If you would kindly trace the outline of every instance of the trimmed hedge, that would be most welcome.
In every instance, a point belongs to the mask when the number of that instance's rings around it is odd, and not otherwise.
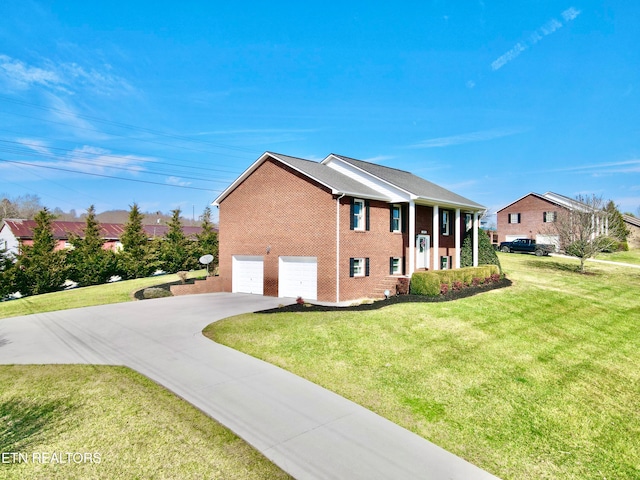
[[[456,282],[460,282],[464,285],[471,285],[475,278],[483,279],[499,274],[499,267],[496,265],[482,265],[477,267],[467,267],[458,269],[446,270],[414,272],[411,278],[410,289],[410,293],[416,295],[438,296],[441,292],[441,286],[447,284],[450,291]]]

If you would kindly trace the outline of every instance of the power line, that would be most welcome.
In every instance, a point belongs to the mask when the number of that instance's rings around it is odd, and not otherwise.
[[[218,168],[212,168],[176,163],[164,162],[154,160],[157,158],[179,161],[181,160],[173,157],[169,157],[162,155],[153,154],[152,159],[147,161],[157,164],[180,167],[181,168],[208,171],[227,173],[235,174],[239,174],[240,170],[229,170]],[[40,137],[35,137],[32,135],[5,129],[0,129],[0,131],[6,132],[18,135],[29,135],[30,139],[41,139],[44,141],[50,141],[52,140]],[[26,142],[19,142],[7,140],[0,140],[2,142],[43,148],[42,145]],[[57,150],[69,152],[73,152],[77,150],[73,149],[66,149],[59,147],[53,147],[47,146],[46,148],[50,150]],[[110,157],[118,159],[127,158],[120,155],[114,155],[112,150],[112,153],[106,154],[101,154],[101,156]],[[130,153],[124,153],[124,155],[137,155],[144,156],[145,154],[132,152]]]
[[[24,165],[31,167],[42,168],[73,173],[82,175],[86,175],[134,182],[157,185],[168,187],[214,192],[219,190],[171,184],[150,181],[146,180],[134,179],[103,174],[100,174],[69,169],[44,165],[35,164],[13,160],[9,160],[0,158],[1,162]]]
[[[144,139],[137,138],[133,138],[129,136],[110,132],[106,132],[93,128],[76,125],[72,125],[62,122],[34,117],[13,112],[3,112],[19,117],[42,121],[44,122],[61,125],[78,129],[96,132],[101,134],[124,138],[131,140],[160,145],[162,146],[176,148],[176,146],[171,144]],[[201,153],[213,153],[215,152],[182,146],[178,147],[184,150],[188,150]],[[223,156],[235,158],[245,158],[242,157],[226,154]]]
[[[179,172],[164,172],[123,166],[97,161],[91,161],[79,159],[74,156],[63,158],[47,153],[34,153],[33,150],[10,146],[6,147],[0,146],[0,152],[10,153],[39,158],[48,158],[60,161],[77,164],[103,167],[118,170],[129,171],[137,173],[142,173],[151,175],[170,176],[177,176],[186,179],[228,184],[230,180],[224,180],[211,178],[187,176]],[[117,159],[130,160],[124,157],[120,157],[110,156]],[[13,144],[22,145],[18,142],[8,142]],[[0,142],[7,142],[1,139]],[[61,150],[70,151],[65,149],[57,149]],[[108,155],[99,155],[103,157]]]
[[[168,133],[156,130],[124,123],[107,120],[99,117],[81,114],[53,107],[48,107],[41,105],[0,95],[0,100],[7,102],[42,110],[60,113],[66,115],[89,120],[104,124],[132,130],[136,130],[158,136],[177,139],[195,143],[200,143],[233,150],[242,151],[249,153],[255,153],[254,151],[246,148],[234,146],[197,139],[182,135]]]

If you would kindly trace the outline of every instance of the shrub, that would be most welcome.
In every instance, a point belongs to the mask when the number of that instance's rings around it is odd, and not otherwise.
[[[459,281],[454,281],[452,285],[453,290],[456,291],[460,291],[464,286],[463,282]]]
[[[180,280],[182,284],[185,284],[187,280],[188,274],[188,272],[186,271],[178,271],[176,274]]]
[[[399,295],[407,295],[409,292],[409,278],[403,277],[399,277],[398,280],[396,287],[396,293]]]
[[[449,285],[445,283],[440,285],[440,294],[442,295],[446,295],[449,291]]]
[[[483,283],[483,280],[481,278],[475,277],[474,277],[471,284],[474,286],[477,286]]]
[[[441,292],[442,285],[446,284],[448,289],[455,289],[454,284],[459,284],[459,288],[472,283],[474,277],[481,278],[485,278],[490,277],[495,274],[500,279],[498,266],[494,265],[484,265],[477,267],[468,267],[459,269],[435,271],[416,272],[411,276],[410,293],[417,295],[438,296]]]
[[[143,290],[143,297],[146,299],[151,299],[172,296],[171,292],[165,289],[157,287],[150,287]]]
[[[478,229],[478,261],[479,265],[497,265],[501,272],[501,266],[494,247],[491,243],[489,236],[485,231]],[[473,229],[469,229],[465,234],[461,248],[461,261],[460,263],[461,267],[470,267],[473,263]]]

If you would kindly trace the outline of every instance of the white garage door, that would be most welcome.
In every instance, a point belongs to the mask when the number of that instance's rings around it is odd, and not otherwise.
[[[279,259],[279,274],[278,287],[279,297],[301,297],[305,300],[317,300],[317,257],[291,256],[281,256]]]
[[[548,235],[540,234],[536,235],[536,243],[539,244],[547,244],[554,245],[556,250],[556,252],[559,248],[559,236],[557,235]]]
[[[237,293],[242,293],[263,294],[264,263],[262,256],[250,256],[234,255],[232,258],[232,292]]]

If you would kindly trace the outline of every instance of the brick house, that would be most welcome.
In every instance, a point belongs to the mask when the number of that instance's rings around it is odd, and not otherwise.
[[[32,245],[34,229],[37,221],[24,219],[10,219],[6,218],[0,224],[0,249],[5,249],[12,253],[17,254],[21,245]],[[62,221],[53,220],[51,224],[52,231],[56,244],[56,251],[71,247],[69,241],[71,236],[76,235],[82,237],[86,222]],[[104,241],[103,248],[107,250],[116,250],[121,247],[120,238],[125,228],[125,224],[100,223],[101,234]],[[168,225],[143,225],[143,229],[150,239],[163,237],[169,229]],[[201,227],[192,227],[184,226],[183,230],[186,236],[193,237],[201,231]]]
[[[367,297],[381,297],[386,289],[393,291],[400,276],[410,275],[417,269],[459,268],[461,243],[467,229],[478,225],[479,214],[485,210],[483,206],[407,172],[332,154],[319,162],[266,152],[212,202],[219,208],[219,266],[221,290],[326,301],[341,301]],[[475,249],[474,262],[479,258]]]
[[[635,217],[630,215],[622,215],[625,225],[625,227],[629,230],[629,234],[627,238],[627,241],[630,248],[636,249],[640,248],[640,218]]]
[[[498,242],[511,241],[519,238],[534,239],[538,243],[544,243],[558,246],[559,241],[553,230],[553,224],[557,219],[560,212],[589,209],[590,207],[571,198],[552,192],[548,192],[544,194],[530,193],[509,204],[497,211]],[[607,232],[609,226],[596,215],[594,219],[603,234]]]

